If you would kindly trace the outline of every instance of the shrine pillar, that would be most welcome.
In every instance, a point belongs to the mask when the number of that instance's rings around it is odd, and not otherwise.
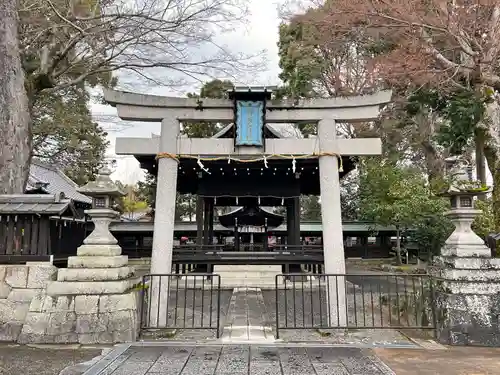
[[[203,245],[209,245],[209,241],[210,235],[209,233],[210,229],[210,203],[209,198],[205,197],[204,200],[204,219],[203,240]]]
[[[203,205],[203,197],[201,197],[198,193],[196,204],[196,216],[197,230],[196,245],[201,247],[203,243],[203,210],[204,212]]]
[[[319,157],[320,190],[324,257],[325,274],[345,275],[345,264],[340,195],[339,163],[338,156],[330,155],[324,155]],[[329,293],[329,310],[330,326],[347,327],[346,301],[345,276],[327,278]],[[320,152],[330,153],[335,149],[336,133],[335,121],[332,119],[324,119],[319,121],[318,126],[318,135]]]
[[[209,203],[209,228],[208,232],[209,238],[209,242],[208,240],[209,245],[213,245],[214,243],[214,218],[215,202],[214,198],[210,198]]]
[[[172,260],[174,233],[175,211],[178,165],[177,161],[171,157],[163,157],[158,159],[158,164],[156,198],[156,209],[155,213],[152,250],[151,263],[151,274],[170,274],[172,271]],[[151,316],[149,317],[151,326],[161,327],[167,323],[167,299],[163,297],[168,294],[163,292],[168,290],[168,280],[160,280],[160,277],[153,277],[151,284]],[[179,134],[180,128],[178,121],[175,117],[166,118],[162,121],[159,153],[170,153],[173,157],[177,152],[177,139]]]

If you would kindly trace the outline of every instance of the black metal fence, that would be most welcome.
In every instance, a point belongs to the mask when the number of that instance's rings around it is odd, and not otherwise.
[[[142,282],[141,325],[141,330],[168,329],[197,329],[216,330],[217,339],[220,334],[221,297],[220,276],[215,274],[189,274],[185,275],[171,274],[151,274],[143,276]]]
[[[279,331],[283,329],[409,329],[436,330],[436,318],[434,300],[434,289],[432,280],[428,275],[420,274],[326,274],[307,276],[303,274],[282,274],[276,276],[276,290],[272,292],[275,296],[276,312],[275,320],[276,328],[276,337],[279,338]]]

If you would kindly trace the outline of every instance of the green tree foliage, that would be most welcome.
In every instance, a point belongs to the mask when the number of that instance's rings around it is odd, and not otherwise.
[[[95,174],[102,164],[106,149],[109,144],[106,138],[107,134],[92,118],[88,105],[89,95],[83,84],[76,86],[72,86],[57,92],[40,93],[32,109],[33,135],[33,145],[32,156],[58,166],[63,169],[68,176],[78,184],[82,185],[94,178]]]
[[[177,221],[181,221],[186,220],[193,221],[195,217],[196,213],[196,208],[197,200],[195,195],[189,194],[177,194],[176,198],[175,219]]]
[[[126,196],[122,198],[122,200],[123,214],[131,219],[133,218],[135,213],[139,212],[144,211],[148,208],[148,204],[144,201],[138,200],[137,197],[131,196]]]
[[[279,34],[278,51],[280,59],[279,64],[281,71],[279,77],[285,84],[285,86],[280,94],[283,96],[288,96],[296,98],[305,97],[312,97],[316,96],[313,85],[314,79],[321,74],[322,66],[322,60],[315,51],[314,46],[306,42],[304,36],[306,31],[300,23],[291,21],[290,23],[282,23],[279,28]]]
[[[436,139],[442,146],[447,148],[452,155],[460,155],[473,145],[477,127],[484,118],[485,108],[485,104],[490,100],[488,96],[480,95],[472,90],[462,90],[445,91],[434,89],[420,89],[410,94],[406,108],[408,115],[415,116],[422,110],[422,106],[432,111],[435,111],[445,120],[436,135]]]
[[[120,181],[115,181],[115,183],[126,195],[120,198],[117,202],[115,209],[130,219],[134,219],[134,214],[138,212],[142,212],[146,211],[148,207],[148,203],[141,194],[140,189],[138,185],[128,185],[124,184]]]
[[[227,98],[228,94],[228,90],[234,89],[234,84],[228,80],[221,80],[215,79],[204,84],[201,89],[199,94],[197,93],[188,93],[187,97],[199,99],[200,104],[202,104],[204,98],[219,99]],[[191,138],[206,138],[214,135],[223,128],[224,124],[209,122],[202,122],[198,123],[190,123],[182,124],[181,130],[181,134],[185,135]]]
[[[145,181],[139,181],[137,185],[137,194],[140,198],[140,199],[145,201],[151,208],[155,208],[156,190],[156,179],[154,175],[148,172],[145,177]]]
[[[487,199],[483,201],[479,200],[475,200],[475,208],[481,211],[481,212],[475,219],[472,225],[472,228],[477,235],[484,239],[491,233],[496,233],[494,217],[492,199]]]
[[[412,242],[416,243],[420,251],[421,250],[428,254],[429,258],[428,261],[434,255],[439,255],[442,248],[446,240],[453,231],[454,227],[450,220],[443,216],[443,209],[440,205],[435,211],[426,213],[428,214],[420,220],[416,220],[414,224],[409,232]],[[442,202],[445,207],[447,202]]]
[[[446,200],[434,196],[430,190],[422,174],[413,168],[398,166],[378,158],[365,159],[361,169],[359,193],[360,199],[360,214],[363,219],[382,225],[394,226],[397,231],[396,251],[398,263],[401,263],[401,234],[412,228],[428,228],[436,224],[430,218],[438,217],[438,220],[443,220],[442,215],[447,206]]]
[[[342,214],[342,219],[348,221],[354,221],[358,219],[359,213],[359,176],[353,172],[351,172],[341,180],[340,188],[341,188],[340,194]]]
[[[319,197],[315,196],[301,196],[300,199],[301,216],[301,220],[310,221],[321,221],[321,205],[319,201]]]

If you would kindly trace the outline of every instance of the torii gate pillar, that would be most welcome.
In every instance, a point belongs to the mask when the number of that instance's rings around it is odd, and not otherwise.
[[[333,276],[337,275],[346,275],[343,237],[340,192],[339,169],[339,161],[336,155],[319,156],[320,190],[323,240],[324,262],[325,270],[326,278],[329,300],[329,312],[330,326],[347,327],[347,318],[345,280],[345,276]],[[320,152],[328,153],[335,148],[336,132],[335,120],[323,119],[318,122],[318,133]]]

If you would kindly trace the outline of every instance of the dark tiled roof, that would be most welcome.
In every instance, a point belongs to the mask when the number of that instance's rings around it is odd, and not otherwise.
[[[57,194],[64,193],[65,197],[80,202],[92,204],[91,198],[82,194],[77,191],[78,185],[68,177],[59,169],[37,160],[32,160],[27,187],[27,191],[41,189],[49,194]]]
[[[21,195],[0,195],[0,214],[32,214],[55,215],[61,215],[70,209],[75,214],[74,208],[70,199],[59,199],[56,195],[34,194],[25,194]]]

